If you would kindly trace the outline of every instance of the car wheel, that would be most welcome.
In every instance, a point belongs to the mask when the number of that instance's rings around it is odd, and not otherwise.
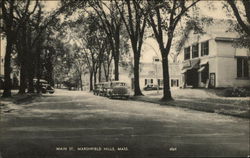
[[[42,93],[46,93],[46,90],[44,89],[42,89]]]

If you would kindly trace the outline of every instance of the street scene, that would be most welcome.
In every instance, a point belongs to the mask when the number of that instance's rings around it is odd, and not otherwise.
[[[88,0],[84,1],[64,0],[51,1],[35,0],[1,0],[0,27],[0,135],[0,158],[90,158],[105,157],[126,158],[205,157],[250,157],[250,103],[250,0],[232,0],[210,1],[194,0],[190,1],[174,0],[151,1],[141,0]]]
[[[201,157],[205,155],[209,157],[247,157],[249,150],[249,120],[240,118],[211,113],[196,111],[168,106],[160,106],[157,104],[134,101],[111,99],[93,95],[86,92],[59,90],[53,95],[45,95],[28,102],[10,106],[13,111],[4,113],[1,119],[1,129],[0,148],[2,157],[74,157],[78,158],[83,157],[179,157],[184,155],[188,157]],[[97,148],[102,151],[94,151],[93,147]]]

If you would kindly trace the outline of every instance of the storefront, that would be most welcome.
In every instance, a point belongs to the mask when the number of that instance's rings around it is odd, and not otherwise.
[[[195,59],[193,60],[188,60],[183,62],[182,70],[181,73],[183,74],[184,88],[186,87],[190,87],[195,88],[199,86],[199,73],[198,71],[200,67],[199,64],[200,60],[199,59]]]
[[[201,60],[199,66],[200,64],[200,68],[198,69],[199,77],[199,87],[203,87],[208,88],[209,84],[209,63],[207,59],[203,59],[205,60]]]

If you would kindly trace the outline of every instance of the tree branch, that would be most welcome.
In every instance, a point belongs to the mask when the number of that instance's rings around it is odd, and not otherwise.
[[[246,33],[250,36],[250,27],[247,26],[243,21],[239,13],[239,10],[237,8],[234,0],[227,0],[228,3],[231,7],[237,20],[239,24]]]

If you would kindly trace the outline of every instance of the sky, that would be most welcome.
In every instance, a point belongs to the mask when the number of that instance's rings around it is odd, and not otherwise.
[[[224,10],[222,10],[223,3],[221,0],[217,1],[213,0],[214,1],[201,1],[198,3],[198,7],[200,8],[199,12],[201,16],[211,17],[215,19],[224,19],[229,18]],[[142,49],[143,49],[143,51],[141,61],[144,62],[152,62],[152,58],[155,56],[157,56],[161,57],[161,54],[160,54],[158,45],[155,39],[149,38],[151,39],[146,39],[145,41],[146,45],[145,43]],[[212,7],[214,8],[211,8]]]

